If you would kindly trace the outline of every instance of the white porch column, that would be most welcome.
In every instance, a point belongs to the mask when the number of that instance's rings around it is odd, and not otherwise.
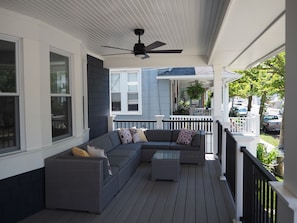
[[[213,95],[214,103],[213,107],[214,111],[214,116],[221,117],[222,115],[222,77],[223,67],[219,65],[215,65],[213,66],[214,74],[214,87]]]
[[[286,0],[286,64],[285,93],[285,109],[284,148],[285,148],[284,152],[285,158],[284,167],[285,171],[283,184],[275,182],[271,184],[278,193],[278,208],[277,221],[280,222],[297,223],[297,173],[296,169],[297,167],[296,132],[297,121],[296,116],[297,110],[296,101],[297,87],[296,89],[297,79],[296,70],[297,56],[297,46],[296,42],[297,38],[296,24],[297,16],[296,12],[297,8],[297,2],[294,0]]]
[[[108,118],[108,132],[115,130],[114,129],[114,122],[113,122],[116,116],[117,115],[110,115]]]
[[[163,129],[163,122],[162,121],[164,117],[164,115],[155,115],[157,122],[157,127],[155,128],[159,129]]]
[[[222,121],[222,110],[221,112],[222,106],[222,77],[223,67],[219,65],[215,65],[213,66],[214,74],[213,101],[213,119],[214,123],[213,134],[213,153],[216,155],[218,152],[218,131],[217,127],[216,122],[218,119],[221,123]]]
[[[236,177],[235,188],[236,186],[235,201],[235,208],[236,220],[233,222],[240,223],[240,217],[244,216],[243,215],[243,154],[241,151],[241,147],[246,147],[250,152],[252,148],[251,144],[255,137],[252,137],[240,135],[233,135],[236,141],[237,141],[236,160],[236,174],[235,172]]]
[[[229,83],[223,83],[223,121],[226,122],[230,120],[228,120],[229,116]]]

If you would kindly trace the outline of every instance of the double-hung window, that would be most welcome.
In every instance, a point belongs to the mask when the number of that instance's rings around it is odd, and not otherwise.
[[[50,73],[51,95],[51,108],[52,130],[52,140],[55,141],[68,137],[72,135],[72,107],[71,103],[70,80],[70,57],[59,53],[54,52],[50,52]]]
[[[19,105],[19,89],[18,85],[19,69],[19,43],[18,39],[4,35],[0,35],[0,152],[1,154],[18,150],[20,150],[20,136]]]
[[[110,82],[111,104],[111,114],[125,114],[130,115],[137,114],[141,114],[142,110],[141,109],[141,69],[133,69],[131,70],[111,70],[110,75]]]

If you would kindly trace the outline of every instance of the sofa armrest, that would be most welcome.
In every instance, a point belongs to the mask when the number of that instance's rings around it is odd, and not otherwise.
[[[200,130],[199,132],[200,136],[199,154],[198,166],[199,165],[205,165],[205,148],[206,144],[205,146],[206,136],[205,131]]]
[[[45,184],[46,206],[47,208],[56,209],[62,209],[79,210],[93,212],[95,213],[100,211],[101,206],[99,197],[102,193],[104,181],[103,164],[102,158],[67,157],[56,157],[54,158],[49,158],[45,160]]]

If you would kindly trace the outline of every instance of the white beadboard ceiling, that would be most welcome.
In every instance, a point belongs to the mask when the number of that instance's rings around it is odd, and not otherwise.
[[[82,41],[84,46],[89,53],[100,56],[104,61],[104,65],[109,68],[124,67],[196,66],[215,65],[220,65],[230,69],[243,68],[249,66],[285,48],[285,0],[0,0],[0,7],[35,18],[66,32]],[[132,49],[138,38],[132,31],[136,28],[142,28],[146,30],[141,39],[146,46],[157,40],[168,44],[157,49],[184,49],[181,54],[163,55],[151,54],[149,59],[142,60],[131,55],[109,56],[101,56],[107,54],[126,52],[124,51],[100,47],[106,45],[128,49]]]

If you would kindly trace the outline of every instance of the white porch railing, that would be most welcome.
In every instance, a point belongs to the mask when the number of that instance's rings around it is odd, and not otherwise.
[[[118,128],[122,128],[139,127],[151,129],[178,129],[185,128],[195,130],[204,130],[206,134],[206,153],[214,153],[214,142],[213,135],[214,129],[213,116],[201,116],[179,115],[170,115],[169,119],[165,120],[163,115],[156,115],[156,120],[115,120],[115,116],[110,116],[109,121],[109,132]],[[241,134],[248,135],[259,136],[260,132],[259,121],[259,116],[251,116],[247,117],[234,117],[230,118],[230,123],[228,128],[232,134]]]
[[[252,134],[256,136],[259,136],[260,134],[260,122],[259,115],[252,115],[254,116],[242,117],[229,117],[230,122],[230,126],[229,128],[233,135],[234,134]]]

